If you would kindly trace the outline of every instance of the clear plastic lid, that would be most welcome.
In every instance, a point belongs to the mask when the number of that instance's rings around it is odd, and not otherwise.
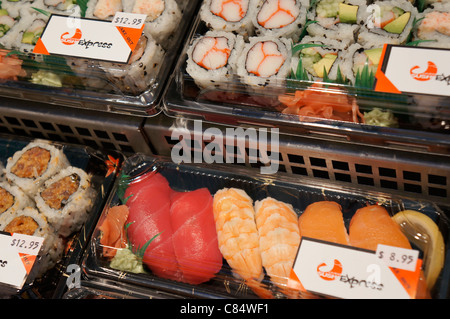
[[[198,1],[164,0],[154,4],[150,1],[116,1],[112,4],[102,0],[76,1],[49,1],[45,0],[33,1],[21,0],[17,1],[2,1],[0,9],[0,64],[3,71],[0,76],[1,81],[0,93],[5,96],[55,104],[146,116],[160,113],[159,103],[166,81],[172,69],[186,32],[197,9]],[[120,27],[132,26],[135,21],[142,20],[140,15],[145,16],[145,24],[141,29],[129,28],[119,33]],[[116,29],[113,18],[117,12],[131,15],[116,17],[120,23]],[[69,31],[64,32],[55,21],[57,16]],[[105,33],[124,34],[123,37],[106,37]],[[50,55],[33,53],[49,51]],[[124,56],[120,61],[113,60],[118,56]],[[105,44],[102,48],[99,43]]]
[[[436,51],[448,50],[448,36],[436,37],[437,30],[430,31],[427,39],[419,38],[425,34],[425,16],[430,13],[448,15],[449,4],[422,4],[420,11],[408,1],[386,2],[349,1],[345,0],[329,4],[329,11],[325,10],[329,1],[288,1],[291,11],[287,8],[277,9],[267,1],[255,2],[247,0],[249,21],[243,19],[238,23],[242,28],[230,31],[232,27],[210,13],[216,10],[209,0],[203,2],[188,42],[184,48],[164,99],[164,111],[169,115],[203,119],[215,122],[272,126],[291,132],[301,132],[305,129],[333,129],[341,133],[366,135],[370,132],[393,139],[416,140],[423,138],[434,144],[438,141],[448,144],[448,138],[450,109],[447,85],[439,92],[404,91],[382,89],[378,87],[391,82],[382,77],[383,73],[382,56],[384,45],[389,44],[410,50],[409,55],[420,49],[434,47]],[[445,84],[444,62],[433,75],[416,59],[402,59],[412,64],[405,73],[405,79],[415,82]],[[378,11],[394,20],[409,17],[401,33],[391,32],[375,27],[369,28],[368,24]],[[295,23],[295,27],[263,28],[262,16],[268,17],[267,23],[279,16],[284,9],[304,17]],[[340,20],[347,10],[356,16],[354,20]],[[419,79],[418,70],[431,76],[428,82]],[[215,62],[205,63],[206,58]]]
[[[20,298],[51,298],[65,288],[67,278],[63,275],[68,265],[76,263],[86,244],[115,180],[116,173],[123,159],[121,154],[114,152],[104,152],[85,147],[48,141],[39,139],[32,140],[2,136],[0,140],[1,155],[0,160],[2,172],[0,188],[2,195],[2,210],[0,216],[0,226],[5,252],[7,247],[11,267],[18,256],[22,256],[25,272],[17,271],[22,268],[20,263],[10,273],[14,280],[1,281],[0,286],[0,293],[5,296],[14,296]],[[43,242],[39,252],[18,250],[19,248],[34,247],[33,242],[43,238]],[[32,236],[19,241],[13,241],[16,235]],[[18,249],[14,252],[7,244],[10,237],[12,241],[13,247]],[[34,262],[27,266],[27,260]],[[29,172],[34,172],[29,178]]]
[[[407,270],[394,279],[382,276],[386,294],[373,294],[370,298],[428,298],[446,298],[448,294],[446,248],[448,244],[448,219],[445,212],[449,207],[439,207],[432,203],[351,188],[344,188],[305,179],[301,181],[288,177],[275,180],[255,174],[250,177],[246,169],[229,172],[222,167],[178,165],[163,158],[155,158],[137,154],[126,160],[114,193],[105,207],[94,232],[89,248],[84,256],[82,265],[88,281],[109,281],[143,288],[152,291],[162,291],[189,298],[307,298],[346,297],[340,293],[332,294],[313,285],[300,288],[292,274],[295,263],[308,263],[309,258],[299,258],[304,253],[298,250],[312,240],[328,247],[343,249],[351,254],[350,262],[353,266],[362,264],[366,257],[376,261],[377,243],[418,255],[414,270]],[[414,287],[412,293],[401,287],[399,278],[403,278]],[[318,250],[313,256],[326,260],[331,256]],[[402,293],[392,297],[386,297],[388,293],[397,293],[398,288]],[[348,263],[343,262],[345,271],[349,271]],[[387,269],[391,276],[396,267]],[[368,237],[370,243],[361,243]],[[357,215],[366,217],[355,220]],[[315,269],[319,264],[309,265]],[[346,291],[342,286],[338,291]]]

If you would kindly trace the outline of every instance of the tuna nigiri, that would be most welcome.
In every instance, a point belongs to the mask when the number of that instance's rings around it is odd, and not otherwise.
[[[298,221],[301,237],[308,237],[331,242],[345,245],[349,245],[349,237],[344,222],[341,207],[338,203],[330,201],[321,201],[310,204],[300,216]]]
[[[376,251],[378,244],[388,245],[407,249],[411,249],[411,246],[407,238],[402,232],[400,227],[391,217],[386,209],[379,205],[370,205],[357,210],[350,222],[349,231],[349,235],[350,245],[361,248]]]
[[[177,260],[182,276],[182,281],[194,284],[198,284],[206,281],[213,277],[222,268],[222,256],[219,250],[216,232],[215,228],[212,203],[213,199],[208,189],[201,188],[196,190],[188,192],[178,192],[172,194],[172,202],[170,210],[170,216],[174,233],[172,239]]]
[[[180,276],[180,271],[178,267],[172,240],[173,230],[170,218],[170,198],[172,191],[167,180],[159,173],[150,172],[142,176],[137,180],[130,183],[125,193],[125,198],[128,198],[126,205],[129,207],[129,215],[127,220],[128,228],[128,236],[131,243],[135,249],[139,249],[145,246],[147,242],[156,235],[158,235],[147,248],[143,256],[143,263],[147,265],[156,275],[161,277],[175,280],[179,280]]]

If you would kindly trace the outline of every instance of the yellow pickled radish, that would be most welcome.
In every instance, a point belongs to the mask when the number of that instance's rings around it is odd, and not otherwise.
[[[445,246],[443,237],[436,223],[428,216],[420,212],[412,210],[405,210],[400,212],[399,212],[392,217],[403,229],[409,240],[422,250],[424,253],[424,271],[428,289],[431,289],[434,285],[444,264],[445,254]]]

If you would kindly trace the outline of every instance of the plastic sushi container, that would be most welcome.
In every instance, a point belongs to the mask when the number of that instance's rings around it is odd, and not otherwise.
[[[284,1],[282,6],[277,6],[278,1],[242,1],[241,7],[247,10],[247,15],[240,20],[232,15],[233,9],[219,0],[215,5],[205,0],[170,81],[164,100],[164,112],[168,115],[236,125],[242,124],[272,127],[291,133],[323,129],[336,134],[352,134],[383,136],[387,139],[401,139],[405,141],[448,145],[450,110],[447,85],[440,92],[418,91],[412,88],[394,89],[381,88],[386,61],[381,56],[384,46],[390,45],[386,50],[413,50],[408,55],[433,46],[432,52],[447,52],[449,38],[432,23],[432,15],[445,17],[441,21],[448,21],[449,7],[447,2],[403,1],[354,1],[348,0]],[[407,77],[418,76],[419,70],[430,75],[425,66],[414,65],[414,70],[408,68]],[[216,8],[220,3],[229,13],[229,23],[223,20],[228,17]],[[445,75],[441,66],[434,83]],[[396,23],[402,25],[401,32],[395,28]],[[387,26],[389,19],[395,26]]]
[[[0,64],[3,71],[1,75],[0,94],[4,96],[68,106],[144,116],[154,115],[160,112],[160,100],[168,77],[171,73],[187,31],[197,10],[198,1],[166,0],[162,1],[146,0],[125,0],[121,1],[89,0],[56,1],[46,0],[32,1],[20,0],[18,1],[2,1],[0,9]]]
[[[95,288],[113,287],[126,293],[138,289],[144,294],[166,293],[174,298],[246,299],[329,298],[448,298],[450,267],[448,259],[449,231],[448,206],[395,196],[391,194],[344,187],[331,183],[324,184],[306,178],[301,180],[283,176],[272,179],[244,168],[231,171],[220,165],[178,165],[165,158],[137,154],[126,159],[115,188],[99,219],[88,247],[82,259],[82,281]],[[397,290],[400,279],[390,281],[385,273],[380,277],[385,288],[382,293],[372,288],[360,290],[353,296],[346,295],[348,280],[321,281],[339,286],[333,293],[315,284],[308,286],[304,282],[304,291],[292,274],[294,270],[299,279],[304,277],[296,269],[302,265],[318,271],[317,259],[328,260],[332,257],[342,262],[340,274],[342,278],[351,274],[350,265],[366,268],[361,254],[369,254],[373,259],[369,262],[382,268],[386,266],[384,259],[375,256],[383,251],[356,247],[353,234],[346,231],[357,211],[370,209],[382,209],[384,216],[411,246],[402,252],[415,252],[417,258],[412,270],[404,270],[402,265],[388,266],[390,276],[397,271],[416,274],[415,280],[405,279],[411,286],[418,287],[412,295],[402,289]],[[342,237],[353,239],[350,245],[308,233],[299,221],[312,206],[326,203],[338,208]],[[300,258],[308,242],[351,252],[350,260],[345,261],[332,252],[316,249],[313,258]],[[318,208],[308,227],[320,231],[331,217],[319,218],[324,209]],[[377,229],[379,247],[394,247],[394,242],[383,241],[389,231],[385,228],[381,232]],[[363,237],[369,237],[371,226],[367,225],[363,227]],[[325,220],[324,224],[316,225],[316,220]]]
[[[123,159],[121,153],[96,151],[91,148],[39,139],[12,138],[7,136],[0,136],[1,155],[0,160],[2,172],[0,186],[2,205],[0,217],[0,232],[2,239],[3,264],[0,287],[1,298],[38,299],[59,298],[67,287],[67,277],[65,273],[69,265],[75,265],[83,250],[115,181],[116,173]]]

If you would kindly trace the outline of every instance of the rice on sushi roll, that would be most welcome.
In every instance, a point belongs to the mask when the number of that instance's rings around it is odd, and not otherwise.
[[[147,15],[144,28],[144,32],[151,35],[157,42],[163,46],[168,43],[169,43],[168,38],[173,34],[182,18],[182,13],[176,1],[174,0],[124,0],[123,4],[124,6],[124,11],[139,14],[143,14]]]
[[[237,60],[242,50],[244,43],[243,36],[236,35],[231,32],[224,32],[208,31],[202,36],[195,39],[187,52],[187,62],[186,71],[194,80],[197,86],[204,88],[212,86],[221,87],[227,82],[229,82],[231,77],[236,73],[237,64]]]
[[[0,222],[5,219],[9,215],[14,213],[26,207],[34,207],[35,205],[34,201],[27,195],[17,186],[4,181],[5,182],[0,182]]]
[[[450,2],[446,3],[436,3],[427,9],[417,15],[417,23],[414,29],[413,34],[414,40],[426,40],[419,42],[417,46],[445,48],[450,48]]]
[[[200,9],[200,17],[207,27],[213,30],[220,31],[234,32],[243,35],[245,39],[254,34],[254,29],[252,19],[255,14],[257,0],[238,0],[234,1],[220,0],[204,0]]]
[[[253,23],[255,27],[255,32],[257,36],[267,36],[291,38],[296,42],[306,21],[306,13],[310,2],[303,0],[259,0],[257,5],[256,12],[253,18]]]
[[[49,222],[60,235],[66,237],[76,231],[80,230],[87,218],[90,210],[93,205],[94,195],[90,182],[90,176],[81,169],[72,166],[63,170],[46,181],[40,189],[35,197],[36,206],[43,215],[45,215]]]
[[[100,62],[99,67],[105,71],[107,77],[119,92],[137,95],[148,89],[155,80],[160,69],[165,52],[163,48],[149,35],[142,34],[129,60],[128,64],[121,64],[106,62]]]
[[[363,25],[368,15],[367,10],[367,5],[365,0],[320,0],[315,3],[314,7],[311,7],[308,13],[308,19],[316,22],[308,25],[307,30],[310,36],[325,36],[328,38],[346,41],[350,43],[355,42],[356,35],[361,25]]]
[[[380,42],[386,40],[393,44],[404,44],[406,41],[412,29],[414,20],[418,13],[417,9],[407,0],[392,0],[388,1],[377,1],[369,5],[367,9],[370,13],[364,25],[358,35],[357,43],[364,45],[375,39]]]
[[[22,150],[15,152],[13,156],[8,158],[5,173],[6,179],[18,186],[28,195],[33,198],[39,188],[44,182],[46,180],[69,165],[69,162],[63,151],[54,145],[47,141],[41,140],[36,140],[27,145]]]
[[[348,48],[345,60],[347,61],[343,65],[343,73],[347,75],[351,83],[355,84],[355,79],[363,74],[363,72],[367,72],[369,74],[375,75],[377,71],[380,62],[383,49],[384,43],[377,44],[365,46],[364,47],[357,43],[352,45]]]
[[[295,44],[305,48],[303,48],[292,57],[291,64],[291,69],[294,74],[296,73],[298,68],[301,67],[305,70],[308,75],[308,78],[315,81],[321,81],[326,77],[331,80],[335,80],[340,72],[342,76],[348,79],[350,75],[345,72],[346,68],[344,68],[346,52],[348,48],[348,43],[339,41],[332,39],[328,39],[324,37],[315,37],[305,36],[299,44]]]
[[[290,66],[292,41],[289,39],[266,36],[264,37],[251,37],[248,44],[246,43],[238,60],[237,70],[237,74],[240,78],[241,82],[252,87],[263,87],[269,85],[281,85],[285,83],[285,80],[290,73]]]
[[[31,207],[25,207],[25,208],[9,215],[0,222],[0,231],[12,233],[16,233],[45,238],[40,252],[33,267],[32,272],[29,277],[40,277],[46,272],[55,266],[57,262],[61,259],[64,249],[63,239],[59,237],[53,228],[48,222],[45,216],[35,208]]]

